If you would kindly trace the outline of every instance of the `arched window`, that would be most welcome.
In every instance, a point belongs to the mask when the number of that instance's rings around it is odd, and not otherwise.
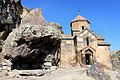
[[[89,37],[85,37],[87,38],[84,38],[84,42],[85,46],[89,46],[90,42]]]
[[[84,28],[86,27],[82,26],[82,30],[86,29]]]
[[[86,38],[87,46],[89,45],[89,37]]]

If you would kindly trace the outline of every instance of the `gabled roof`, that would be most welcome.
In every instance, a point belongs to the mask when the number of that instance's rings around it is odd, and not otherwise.
[[[77,36],[78,36],[83,33],[83,32],[87,30],[89,32],[95,36],[97,39],[97,35],[92,31],[86,28],[86,29],[80,32]]]
[[[104,37],[94,32],[93,32],[97,37],[98,40],[104,40]]]
[[[112,45],[104,41],[104,38],[100,35],[99,35],[88,29],[86,29],[84,30],[77,35],[75,36],[78,36],[83,33],[83,32],[87,30],[88,31],[92,34],[98,39],[96,40],[103,40],[103,42],[99,42],[97,43],[99,47],[100,46],[108,46]]]
[[[83,32],[87,30],[88,31],[92,34],[98,39],[104,40],[104,37],[100,36],[102,35],[97,34],[94,32],[86,28],[86,29],[80,32],[77,36],[78,36],[83,33]]]

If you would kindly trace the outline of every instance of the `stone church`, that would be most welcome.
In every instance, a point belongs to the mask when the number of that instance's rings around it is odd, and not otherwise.
[[[90,23],[87,19],[83,17],[79,14],[71,21],[70,25],[71,27],[71,34],[62,34],[61,51],[61,66],[66,67],[72,67],[79,66],[84,65],[82,66],[90,65],[94,63],[94,61],[96,61],[102,64],[104,67],[111,68],[112,64],[111,66],[110,50],[109,48],[110,44],[108,44],[102,36],[97,34],[92,31],[91,31],[90,27]]]

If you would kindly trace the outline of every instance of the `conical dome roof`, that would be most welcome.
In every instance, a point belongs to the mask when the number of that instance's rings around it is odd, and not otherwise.
[[[88,20],[80,15],[78,15],[71,21],[74,22],[72,21],[83,20]]]
[[[78,21],[88,21],[86,22],[90,23],[88,20],[79,14],[72,20],[72,23]]]

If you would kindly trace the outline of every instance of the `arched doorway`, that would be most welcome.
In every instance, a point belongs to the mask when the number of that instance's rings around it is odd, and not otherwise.
[[[82,61],[83,64],[88,65],[92,65],[93,61],[93,54],[92,50],[88,49],[84,52],[85,53],[81,55]]]
[[[85,62],[86,60],[86,65],[91,65],[91,54],[85,54],[85,60],[86,58]]]

